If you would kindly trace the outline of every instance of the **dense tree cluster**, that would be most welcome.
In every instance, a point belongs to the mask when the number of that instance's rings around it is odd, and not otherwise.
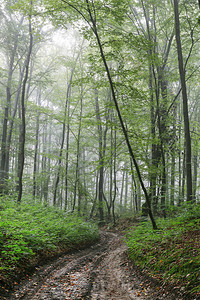
[[[97,216],[101,222],[112,219],[115,224],[117,214],[142,211],[149,214],[155,228],[153,214],[166,215],[166,208],[170,205],[179,205],[185,201],[197,201],[199,180],[199,83],[199,9],[197,1],[119,0],[97,0],[67,1],[41,0],[19,1],[6,0],[1,2],[0,65],[1,83],[0,92],[0,136],[1,140],[0,157],[0,191],[2,195],[15,194],[20,204],[22,193],[29,194],[47,204],[58,206],[65,210],[92,217]]]

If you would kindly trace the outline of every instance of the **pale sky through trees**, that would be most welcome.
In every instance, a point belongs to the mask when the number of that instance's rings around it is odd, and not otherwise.
[[[25,165],[24,186],[28,188],[37,187],[37,193],[52,203],[56,179],[61,178],[58,187],[58,201],[61,207],[75,203],[75,210],[83,206],[87,210],[98,209],[99,193],[102,193],[104,209],[109,211],[109,205],[114,203],[119,211],[122,205],[129,209],[140,209],[145,200],[140,184],[142,179],[156,211],[162,209],[168,202],[177,203],[186,197],[186,178],[185,169],[187,165],[185,161],[184,128],[181,88],[178,64],[178,58],[175,34],[174,7],[171,1],[132,1],[128,3],[124,1],[95,1],[91,7],[74,1],[74,8],[67,5],[59,7],[56,2],[45,0],[42,7],[38,1],[31,22],[34,45],[32,50],[28,76],[25,89],[26,99],[26,138],[25,149],[31,149],[31,153],[25,151]],[[0,55],[1,62],[1,105],[2,171],[8,179],[14,178],[13,183],[17,181],[18,160],[20,156],[18,146],[21,117],[21,92],[25,69],[26,57],[29,43],[28,18],[23,12],[23,3],[13,10],[5,6],[2,11],[2,27]],[[198,164],[198,118],[199,106],[198,99],[199,90],[198,79],[199,67],[198,27],[195,20],[199,9],[180,2],[180,33],[188,94],[189,121],[192,125],[192,159]],[[131,165],[131,159],[125,141],[129,143],[131,151],[135,154],[141,176],[138,177],[135,167]],[[193,162],[194,191],[198,194],[199,172]],[[25,13],[30,7],[30,3],[24,1]],[[7,156],[9,160],[4,171],[3,160]],[[114,97],[119,109],[118,114],[114,105]],[[44,181],[46,190],[45,195],[42,193]],[[123,123],[118,122],[120,112]],[[45,9],[45,19],[40,15]],[[82,16],[86,16],[91,28]],[[60,159],[59,148],[63,148]],[[90,201],[85,200],[88,192]],[[101,183],[98,182],[101,172]],[[34,177],[31,172],[35,168]],[[7,149],[14,151],[6,153]],[[65,11],[58,12],[64,7]],[[123,196],[128,199],[122,201]]]

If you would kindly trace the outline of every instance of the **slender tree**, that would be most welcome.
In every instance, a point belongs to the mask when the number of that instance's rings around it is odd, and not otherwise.
[[[8,46],[13,48],[7,54],[9,57],[7,58],[8,64],[8,74],[6,88],[6,103],[4,111],[3,129],[2,134],[1,150],[0,165],[0,193],[6,192],[6,180],[8,179],[9,163],[9,158],[11,138],[13,121],[16,113],[19,96],[20,89],[21,85],[21,81],[19,81],[20,86],[18,86],[18,91],[16,97],[15,105],[12,116],[10,115],[11,109],[12,86],[13,75],[15,67],[16,67],[15,63],[15,59],[17,55],[17,49],[19,45],[19,33],[21,29],[24,20],[24,16],[22,16],[19,24],[13,24],[13,27],[16,29],[15,36],[13,45]],[[9,129],[9,121],[11,125]],[[14,23],[14,20],[11,21]],[[10,52],[10,56],[9,55]]]
[[[84,14],[75,6],[67,1],[63,0],[61,1],[65,3],[68,5],[81,15],[89,25],[96,39],[97,44],[99,48],[100,53],[105,69],[110,86],[112,96],[117,113],[120,123],[127,145],[129,152],[134,164],[142,189],[144,193],[147,204],[148,210],[149,215],[154,229],[158,229],[154,218],[152,212],[150,200],[149,195],[145,186],[137,161],[133,152],[125,125],[123,121],[122,116],[117,99],[117,94],[115,90],[114,83],[109,68],[106,57],[104,53],[102,42],[101,42],[98,30],[96,15],[96,10],[94,4],[94,2],[89,2],[89,0],[85,0],[86,7],[85,8],[88,14],[88,18],[84,16]]]
[[[40,120],[40,114],[41,113],[37,112],[36,121],[36,128],[35,139],[36,137],[35,143],[34,156],[33,179],[33,196],[35,199],[37,189],[36,178],[38,161],[38,154],[39,142],[39,138]],[[39,91],[38,100],[38,104],[41,105],[41,91]]]
[[[98,205],[99,211],[100,223],[103,223],[104,219],[103,201],[104,193],[104,161],[106,145],[107,131],[108,130],[107,125],[105,129],[103,128],[101,119],[100,115],[99,100],[98,96],[98,92],[99,91],[95,90],[95,105],[97,124],[98,130],[99,150],[99,171],[98,190]]]
[[[192,201],[193,197],[192,186],[192,172],[191,151],[191,143],[190,130],[190,126],[188,110],[188,102],[187,91],[185,73],[183,58],[180,30],[179,11],[179,7],[178,0],[174,0],[174,9],[175,25],[176,39],[177,49],[178,61],[180,78],[182,91],[183,108],[184,124],[185,139],[186,153],[186,172],[187,194],[187,201]]]
[[[20,135],[19,156],[18,156],[20,160],[19,162],[18,179],[18,183],[17,188],[18,196],[17,200],[19,204],[21,202],[22,194],[22,189],[23,185],[22,182],[24,166],[25,154],[25,143],[26,129],[25,108],[26,88],[27,83],[28,79],[30,62],[31,58],[31,55],[33,47],[33,41],[32,24],[31,20],[32,16],[32,11],[33,1],[31,0],[30,2],[29,23],[29,36],[30,38],[28,51],[26,61],[25,76],[23,80],[22,87],[21,104],[21,108],[22,122]]]

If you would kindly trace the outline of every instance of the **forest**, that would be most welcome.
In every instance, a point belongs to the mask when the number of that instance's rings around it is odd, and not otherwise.
[[[182,291],[189,300],[188,292],[196,300],[200,294],[200,253],[199,249],[200,225],[200,172],[199,168],[200,104],[199,100],[200,92],[199,80],[200,70],[200,2],[194,0],[20,0],[0,0],[0,211],[0,284],[9,291],[7,279],[15,281],[18,275],[35,257],[50,256],[49,252],[56,254],[95,243],[99,238],[98,227],[110,229],[129,221],[142,224],[128,231],[127,240],[130,259],[137,261],[141,268],[155,263],[156,272],[162,270],[169,281],[182,286]],[[183,274],[169,268],[170,262],[162,250],[163,245],[176,236],[183,242],[184,233],[187,237],[176,253],[175,261],[185,254],[184,265],[180,267],[185,270]],[[160,243],[160,250],[153,253],[153,246]],[[164,260],[169,270],[164,270]],[[142,235],[143,243],[138,243]],[[166,232],[171,232],[169,239]],[[23,267],[19,267],[24,259]]]

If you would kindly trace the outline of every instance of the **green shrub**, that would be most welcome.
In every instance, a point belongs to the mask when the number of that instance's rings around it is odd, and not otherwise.
[[[128,252],[131,259],[142,268],[144,268],[155,277],[162,277],[164,281],[177,284],[183,285],[188,292],[200,292],[200,250],[199,246],[200,228],[200,204],[192,205],[185,205],[181,208],[176,209],[175,218],[169,218],[165,220],[161,219],[157,220],[159,231],[152,230],[151,224],[147,222],[141,224],[137,227],[127,232],[126,240],[128,247]]]
[[[90,244],[96,241],[99,235],[98,231],[98,227],[94,224],[87,222],[80,218],[71,214],[70,215],[60,210],[51,207],[47,207],[37,203],[23,201],[19,206],[13,201],[5,201],[4,199],[0,199],[0,270],[12,270],[15,266],[19,266],[22,261],[28,263],[38,255],[43,255],[47,252],[51,252],[52,254],[69,249],[79,248],[81,244]]]

